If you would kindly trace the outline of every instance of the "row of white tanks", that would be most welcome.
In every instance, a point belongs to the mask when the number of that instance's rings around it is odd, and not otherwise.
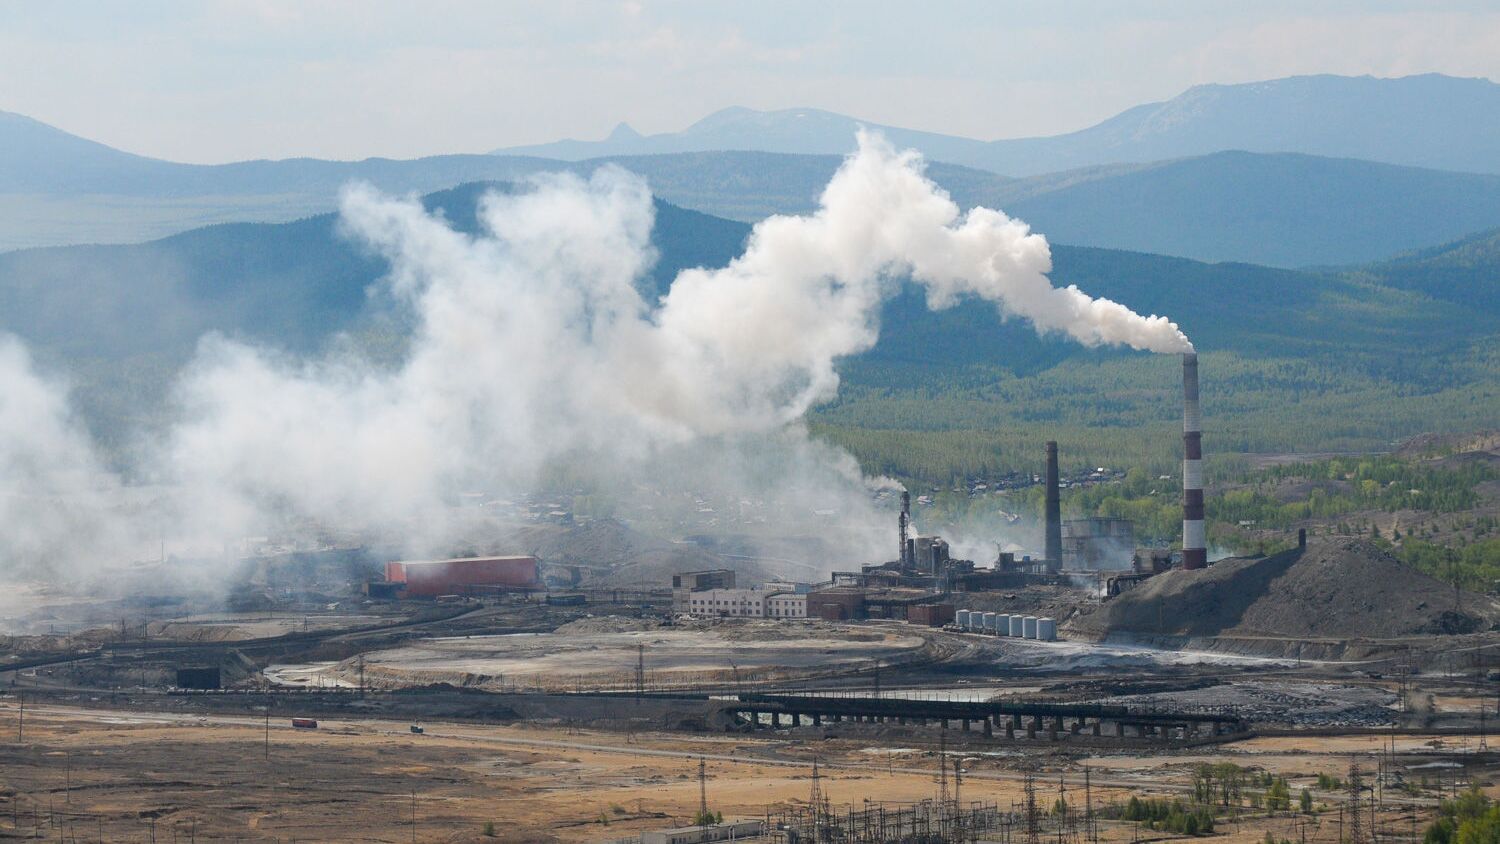
[[[1046,641],[1055,641],[1057,637],[1057,624],[1053,618],[1003,614],[959,609],[955,615],[956,626],[963,631]]]

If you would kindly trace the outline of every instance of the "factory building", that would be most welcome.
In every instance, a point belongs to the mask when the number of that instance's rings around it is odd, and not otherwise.
[[[697,617],[717,617],[758,618],[765,617],[765,607],[766,593],[758,589],[707,589],[691,592],[688,597],[688,614]]]
[[[721,617],[732,618],[804,619],[808,617],[808,594],[777,588],[749,588],[745,589],[707,589],[689,593],[687,614],[694,617],[707,618]]]
[[[765,602],[766,617],[774,619],[806,619],[808,615],[808,601],[809,593],[775,591],[768,593]]]
[[[912,557],[914,567],[916,571],[926,574],[937,574],[942,572],[950,561],[949,543],[937,536],[920,536],[915,538]]]
[[[914,624],[932,627],[940,627],[953,623],[955,619],[955,609],[952,603],[926,603],[909,606],[907,612],[907,622]]]
[[[428,597],[481,594],[497,591],[535,588],[539,583],[537,558],[530,556],[498,556],[426,561],[398,561],[385,563],[385,582],[398,585],[403,597]]]
[[[807,607],[808,617],[831,621],[854,620],[868,618],[864,589],[859,588],[835,587],[810,593],[807,598]]]
[[[1125,570],[1130,568],[1135,546],[1134,524],[1130,520],[1114,518],[1089,518],[1063,521],[1060,530],[1062,568],[1067,571]]]
[[[731,589],[735,587],[735,572],[730,569],[714,569],[675,574],[672,579],[673,599],[673,612],[679,614],[690,614],[692,606],[691,597],[692,593],[711,589]]]

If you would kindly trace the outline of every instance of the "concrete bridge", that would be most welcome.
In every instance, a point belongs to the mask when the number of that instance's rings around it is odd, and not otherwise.
[[[1244,738],[1249,732],[1249,724],[1236,716],[1183,711],[1143,710],[1120,706],[1058,703],[926,701],[899,698],[833,697],[769,694],[742,694],[722,707],[724,712],[751,729],[771,729],[851,723],[951,729],[994,740],[1113,741],[1192,744]]]

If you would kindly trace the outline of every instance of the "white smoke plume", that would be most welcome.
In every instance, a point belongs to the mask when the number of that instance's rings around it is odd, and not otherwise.
[[[108,546],[120,547],[122,522],[115,517],[117,479],[98,465],[89,437],[70,412],[64,387],[41,376],[20,340],[0,334],[0,571],[34,574],[50,571]]]
[[[390,259],[389,289],[409,311],[414,328],[407,355],[398,366],[381,368],[347,353],[313,361],[288,360],[224,339],[207,338],[180,384],[181,417],[157,447],[150,473],[181,493],[173,501],[178,535],[214,541],[263,529],[279,518],[309,519],[352,529],[414,528],[436,543],[445,534],[448,496],[460,489],[523,490],[560,462],[621,482],[698,450],[726,466],[750,438],[791,437],[810,458],[849,520],[885,534],[849,457],[809,443],[794,422],[837,391],[836,363],[875,345],[881,304],[907,275],[925,287],[930,305],[941,309],[970,294],[996,303],[1002,314],[1027,318],[1041,331],[1061,331],[1086,344],[1121,344],[1161,353],[1192,349],[1173,322],[1049,283],[1050,251],[1044,238],[996,210],[978,208],[964,213],[922,173],[921,158],[864,133],[810,216],[775,216],[755,225],[744,253],[724,268],[686,270],[658,302],[642,297],[637,284],[655,259],[649,242],[654,210],[646,183],[621,169],[603,168],[586,180],[570,175],[544,176],[519,195],[490,194],[481,202],[479,236],[458,233],[413,201],[388,198],[360,186],[346,190],[341,208],[346,231]],[[75,475],[92,469],[55,397],[43,392],[58,440],[37,471]]]

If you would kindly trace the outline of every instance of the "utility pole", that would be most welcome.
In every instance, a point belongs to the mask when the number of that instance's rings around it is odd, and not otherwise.
[[[415,844],[417,839],[416,834],[416,791],[412,788],[411,795],[410,814],[411,840],[412,844]]]
[[[644,692],[644,643],[638,643],[638,655],[635,678],[636,696],[638,702],[643,698]]]
[[[24,742],[24,711],[25,703],[24,694],[18,694],[19,710],[18,718],[17,737],[18,744]]]

